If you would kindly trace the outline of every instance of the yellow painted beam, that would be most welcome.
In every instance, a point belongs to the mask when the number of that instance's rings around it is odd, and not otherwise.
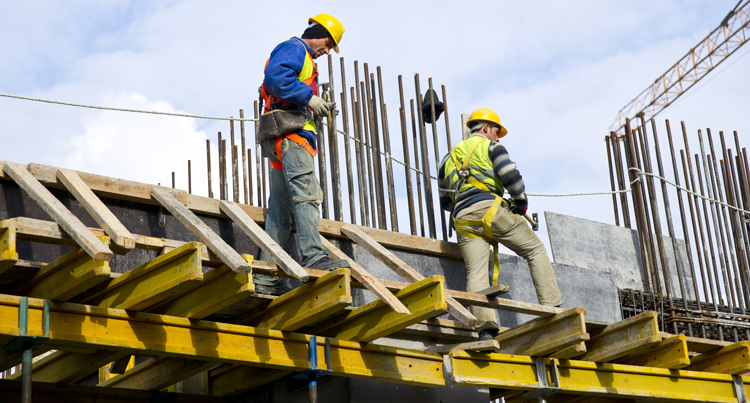
[[[79,246],[41,268],[36,274],[14,290],[14,294],[58,301],[66,301],[110,279],[110,269],[109,262],[104,260],[95,260]],[[106,236],[97,236],[107,248],[110,244],[110,238]]]
[[[653,346],[638,354],[629,356],[627,358],[617,361],[618,363],[641,366],[672,369],[681,369],[689,366],[691,361],[688,355],[688,350],[686,336],[682,335],[678,335],[664,339],[660,344]]]
[[[636,354],[660,343],[662,338],[658,329],[657,313],[653,311],[647,311],[633,317],[611,324],[596,332],[591,332],[591,339],[586,343],[587,353],[578,359],[586,361],[606,362],[630,355]]]
[[[374,301],[355,309],[349,313],[333,319],[322,325],[313,328],[310,332],[343,340],[371,341],[395,332],[422,320],[446,313],[448,308],[445,300],[444,283],[444,277],[435,275],[426,278],[400,290],[395,295],[408,309],[412,313],[408,316],[394,311],[380,299]]]
[[[112,377],[98,384],[98,386],[105,387],[112,387],[130,389],[153,390],[160,390],[175,384],[180,381],[198,373],[207,370],[217,364],[213,362],[200,361],[182,358],[161,357],[157,358],[153,358],[128,370],[123,374]]]
[[[339,268],[315,280],[293,290],[271,301],[267,306],[259,308],[233,321],[234,323],[243,324],[264,328],[293,331],[317,322],[341,311],[352,303],[350,282],[351,282],[350,268]]]
[[[109,363],[126,354],[118,351],[99,351],[87,354],[62,351],[57,351],[44,357],[33,364],[32,380],[37,381],[55,383],[73,383],[93,373],[97,372],[98,368]],[[21,372],[15,374],[19,380]]]
[[[284,377],[292,373],[292,371],[282,370],[269,370],[264,368],[243,366],[224,366],[215,370],[209,371],[209,394],[213,396],[230,396],[238,394]]]
[[[142,310],[197,286],[203,278],[200,253],[202,246],[199,242],[189,242],[136,268],[129,271],[114,279],[103,289],[79,301],[80,303],[95,304],[101,307],[108,307],[132,310]]]
[[[67,346],[121,351],[132,354],[173,357],[299,371],[309,369],[309,337],[301,334],[229,324],[193,320],[169,316],[95,307],[76,304],[52,302],[50,309],[50,338],[44,346],[58,348]],[[334,376],[355,377],[426,386],[444,386],[442,356],[438,354],[331,339],[331,364]],[[0,294],[0,335],[17,335],[20,297]],[[42,336],[42,300],[29,298],[29,335]],[[318,346],[319,368],[326,368],[323,339]]]
[[[543,356],[589,340],[589,335],[586,330],[584,317],[586,310],[578,306],[549,317],[535,319],[499,333],[495,338],[500,344],[500,353],[536,356]]]
[[[562,394],[583,394],[603,398],[630,398],[638,400],[659,401],[692,401],[737,403],[732,375],[669,369],[642,367],[628,365],[590,362],[571,360],[557,360],[560,378],[559,385]],[[457,385],[531,391],[538,388],[535,360],[531,357],[514,355],[474,353],[462,351],[455,351],[450,353],[453,383]],[[750,395],[750,378],[742,377],[745,393]],[[553,379],[551,375],[551,359],[544,359],[549,379]]]
[[[15,220],[12,219],[0,221],[0,275],[7,270],[15,265],[19,258],[16,249],[16,240],[17,224]]]
[[[167,315],[185,317],[195,319],[202,319],[255,293],[251,274],[234,272],[225,264],[209,271],[203,275],[203,281],[195,288],[179,296],[153,311]],[[242,256],[250,265],[253,261],[253,256],[244,254]]]
[[[742,374],[750,371],[750,341],[742,341],[719,349],[701,354],[692,358],[691,364],[687,369],[699,371],[714,372],[726,374]]]

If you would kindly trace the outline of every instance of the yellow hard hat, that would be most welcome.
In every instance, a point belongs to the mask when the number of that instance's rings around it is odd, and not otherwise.
[[[337,53],[339,53],[339,49],[338,45],[344,33],[345,29],[342,23],[338,20],[332,16],[328,14],[319,14],[309,19],[308,22],[314,21],[319,24],[326,28],[334,42],[333,50]]]
[[[470,123],[476,121],[484,121],[496,124],[496,125],[500,126],[500,132],[498,136],[500,138],[504,137],[508,132],[506,128],[502,125],[498,115],[494,111],[487,109],[480,108],[473,111],[470,116],[466,123],[467,127],[470,127]]]

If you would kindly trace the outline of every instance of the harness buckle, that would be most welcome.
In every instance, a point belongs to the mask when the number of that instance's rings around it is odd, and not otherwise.
[[[467,169],[462,169],[458,171],[458,175],[462,178],[468,178],[470,175],[470,171]]]

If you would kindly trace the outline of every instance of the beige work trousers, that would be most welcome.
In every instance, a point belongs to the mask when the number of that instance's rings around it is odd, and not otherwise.
[[[550,306],[557,306],[561,304],[561,294],[556,282],[554,273],[544,245],[528,225],[523,217],[512,213],[502,205],[498,210],[492,222],[491,227],[492,238],[508,248],[521,257],[527,260],[533,284],[540,304]],[[489,287],[488,267],[492,258],[492,248],[490,242],[484,239],[467,237],[459,233],[457,237],[458,243],[467,268],[467,292],[476,292]],[[468,308],[479,321],[474,328],[478,331],[500,327],[494,309],[472,306]],[[481,220],[486,213],[488,209],[482,209],[464,214],[459,213],[457,219],[470,220]],[[483,225],[474,227],[462,227],[468,232],[478,235],[484,235]]]

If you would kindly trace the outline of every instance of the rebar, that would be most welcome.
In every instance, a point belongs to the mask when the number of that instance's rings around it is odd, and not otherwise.
[[[630,121],[626,118],[626,128],[624,138],[626,145],[626,161],[632,189],[631,196],[633,200],[634,211],[636,222],[637,233],[639,238],[639,243],[645,290],[649,291],[653,289],[649,272],[649,265],[647,259],[647,248],[644,227],[644,221],[642,212],[643,206],[641,195],[642,184],[636,171],[631,168],[637,168],[636,155],[635,135],[630,128]]]
[[[718,270],[716,266],[715,250],[713,248],[713,242],[711,234],[710,217],[709,219],[708,208],[705,199],[700,198],[703,209],[703,218],[705,222],[698,227],[702,229],[705,223],[705,233],[701,234],[702,238],[705,234],[704,253],[707,269],[712,271],[713,277],[709,274],[709,285],[712,294],[714,306],[718,311],[718,305],[723,305],[724,303],[720,290],[718,290],[718,285],[721,281],[719,279]],[[701,195],[705,194],[704,189],[699,156],[695,153],[696,170],[698,181],[698,188]],[[714,285],[715,281],[716,287]]]
[[[234,123],[232,118],[230,116],[230,129],[231,147],[232,169],[233,198],[234,203],[239,203],[239,171],[238,162],[239,158],[235,140],[234,129]]]
[[[247,176],[248,182],[248,187],[247,185],[249,198],[246,204],[249,205],[253,205],[253,190],[252,167],[252,161],[251,148],[247,148],[247,161],[246,170],[251,173]]]
[[[372,228],[378,228],[378,209],[376,206],[376,201],[377,197],[376,192],[377,186],[375,183],[375,173],[372,159],[372,145],[370,139],[370,127],[368,115],[368,109],[366,105],[369,103],[365,98],[361,100],[365,103],[360,103],[359,106],[362,112],[362,127],[364,131],[364,150],[367,161],[368,180],[371,211]],[[362,96],[365,96],[365,86],[364,82],[359,82]]]
[[[384,101],[383,88],[382,82],[381,67],[377,66],[376,68],[381,111],[381,116],[383,139],[385,154],[387,183],[389,194],[389,201],[391,217],[391,229],[397,232],[399,231],[394,181],[392,163],[390,142],[388,118],[386,105]]]
[[[668,195],[666,182],[662,178],[661,183],[661,187],[669,237],[672,241],[673,250],[681,295],[680,296],[683,301],[684,308],[687,309],[687,297],[684,279],[683,268],[679,251],[680,250],[674,230],[673,226],[671,209]],[[662,161],[655,121],[651,119],[652,127],[652,132],[654,140],[654,148],[659,176],[663,178],[665,177]],[[673,329],[677,334],[677,324],[673,322]],[[692,327],[688,327],[689,335],[693,336]],[[669,300],[673,307],[674,305],[671,297],[668,293]],[[668,267],[665,267],[666,275],[669,275],[668,271]]]
[[[350,145],[350,136],[349,125],[346,78],[345,73],[345,67],[344,58],[340,58],[341,80],[342,80],[341,85],[342,91],[340,95],[341,97],[341,105],[344,136],[344,142],[347,178],[347,186],[349,202],[350,217],[350,221],[353,225],[357,223],[356,214],[355,195],[356,191],[353,182],[353,175],[351,154]]]
[[[188,160],[188,172],[187,170],[188,176],[188,194],[192,194],[192,184],[191,165],[191,160]]]
[[[370,173],[365,176],[367,184],[363,186],[365,193],[365,204],[366,208],[365,215],[367,217],[365,221],[367,226],[377,227],[376,210],[374,203],[373,183],[373,178],[370,152],[368,148],[369,144],[368,129],[369,131],[366,109],[363,99],[365,93],[364,84],[359,78],[359,74],[358,61],[354,61],[354,66],[357,107],[358,123],[360,134],[360,152],[362,160],[362,165],[366,173]],[[372,215],[372,225],[370,225],[370,212]],[[372,207],[370,210],[368,206]]]
[[[620,143],[624,138],[624,136],[617,136],[615,132],[610,132],[610,138],[612,139],[613,143],[612,143],[615,156],[615,165],[617,173],[619,190],[622,191],[626,190],[624,172],[622,165],[622,153]],[[631,228],[630,213],[627,198],[627,193],[623,192],[619,194],[623,213],[623,220],[625,227],[629,229]]]
[[[732,216],[736,223],[735,231],[736,243],[738,250],[738,256],[742,262],[740,274],[742,274],[741,278],[743,287],[743,298],[746,309],[750,307],[750,282],[748,278],[750,271],[750,262],[748,259],[748,249],[747,245],[750,243],[745,228],[742,224],[742,214],[735,210],[731,210],[733,214]],[[738,176],[738,172],[735,168],[735,158],[732,158],[732,151],[728,149],[728,159],[729,163],[728,176],[732,186],[733,206],[738,208],[742,205],[740,189],[740,181]]]
[[[218,149],[219,165],[219,170],[220,200],[225,200],[225,185],[224,187],[225,180],[224,175],[225,177],[225,165],[223,148],[224,146],[224,140],[222,139],[221,132],[218,132],[218,143],[219,151]]]
[[[368,108],[368,115],[370,127],[370,132],[371,148],[373,156],[373,161],[374,175],[376,184],[375,188],[377,204],[378,222],[378,228],[383,229],[387,229],[387,224],[386,220],[382,162],[380,150],[380,135],[377,122],[378,120],[377,108],[375,96],[375,83],[374,74],[369,73],[368,63],[364,63],[364,67],[366,90],[366,104]]]
[[[206,138],[207,165],[207,176],[208,196],[209,198],[213,198],[212,183],[212,178],[211,159],[210,140]]]
[[[240,119],[241,142],[242,158],[243,174],[243,178],[244,200],[245,204],[253,204],[248,197],[248,161],[249,156],[245,153],[246,147],[246,140],[244,120],[244,110],[240,108],[239,113]]]
[[[332,189],[334,218],[337,221],[343,222],[341,194],[341,180],[339,158],[338,135],[337,129],[336,114],[337,110],[335,108],[329,111],[328,125],[329,153],[331,168],[331,185]],[[330,102],[335,103],[335,92],[333,70],[332,55],[327,55],[329,78],[329,96]]]
[[[172,185],[171,186],[173,189],[176,188],[175,179],[175,172],[173,171],[171,172],[171,176],[172,182],[171,180]]]
[[[449,116],[448,111],[448,106],[446,90],[445,85],[441,85],[442,92],[443,98],[443,113],[445,122],[446,134],[446,140],[449,153],[452,148],[450,134]]]
[[[421,143],[423,172],[425,184],[425,200],[429,229],[430,238],[436,239],[436,228],[433,199],[432,186],[430,175],[429,161],[426,130],[422,112],[423,106],[420,85],[419,74],[415,73],[414,77],[415,81],[416,101],[416,106],[419,125]]]
[[[356,139],[354,147],[356,151],[355,154],[357,166],[357,181],[359,193],[360,207],[360,216],[362,225],[369,226],[369,215],[367,189],[366,182],[367,174],[364,163],[364,157],[363,134],[362,136],[359,108],[355,95],[354,87],[350,87],[351,96],[351,100],[353,107],[352,120]]]
[[[607,155],[611,186],[613,203],[613,207],[615,222],[615,226],[620,226],[619,218],[619,214],[617,204],[617,197],[615,191],[615,187],[613,167],[612,160],[612,154],[610,148],[610,136],[605,136],[604,138],[607,151]]]
[[[322,218],[327,219],[329,218],[327,177],[326,154],[325,139],[322,121],[322,117],[316,116],[315,121],[317,140],[318,163],[319,173],[319,181],[322,194],[322,202],[321,204]]]
[[[644,182],[640,188],[641,194],[641,199],[643,204],[641,208],[643,216],[645,241],[647,250],[647,256],[649,261],[651,276],[654,288],[651,290],[654,292],[663,293],[661,285],[661,281],[659,275],[659,267],[656,258],[656,250],[654,238],[651,227],[651,215],[650,215],[647,202],[648,198],[647,194],[648,190],[648,181],[644,175],[640,180]],[[638,170],[644,171],[644,164],[640,153],[643,153],[643,140],[639,138],[640,128],[636,128],[633,136],[636,145],[635,158]]]
[[[266,205],[265,174],[265,169],[264,158],[261,151],[261,146],[258,140],[259,126],[259,116],[262,112],[258,102],[254,100],[254,118],[256,119],[254,123],[256,151],[256,164],[257,184],[258,206],[261,207],[265,207]]]
[[[741,308],[744,315],[746,306],[745,296],[747,293],[743,273],[746,271],[744,247],[738,238],[742,233],[740,226],[736,219],[738,211],[727,208],[726,215],[731,223],[732,231],[729,230],[729,225],[726,225],[727,237],[733,240],[735,246],[733,258],[736,256],[734,271],[737,293]],[[726,193],[727,203],[732,206],[738,206],[735,202],[734,187],[734,181],[730,166],[732,162],[729,154],[730,150],[727,149],[723,133],[724,132],[720,131],[720,139],[723,153],[724,161],[720,164],[722,169],[722,176],[725,184],[724,189]]]
[[[419,147],[415,116],[414,100],[410,98],[411,117],[414,146],[414,166],[418,173],[419,170]],[[416,181],[419,211],[419,220],[421,232],[421,236],[425,238],[425,231],[423,210],[422,189],[420,175],[421,174],[417,173],[415,175]]]
[[[436,101],[434,98],[430,104],[431,120],[431,124],[433,135],[433,142],[435,153],[435,161],[436,165],[435,168],[437,173],[439,171],[440,161],[440,157],[438,141],[435,106]],[[438,210],[441,220],[441,225],[443,240],[448,241],[448,235],[446,223],[445,212],[438,206]],[[437,94],[434,91],[431,76],[428,79],[429,93],[433,96]]]
[[[399,94],[400,104],[399,113],[402,136],[402,143],[405,166],[405,176],[407,195],[407,200],[410,223],[410,230],[412,235],[417,235],[414,206],[413,193],[411,178],[411,173],[408,136],[406,118],[405,105],[402,76],[398,75]]]

